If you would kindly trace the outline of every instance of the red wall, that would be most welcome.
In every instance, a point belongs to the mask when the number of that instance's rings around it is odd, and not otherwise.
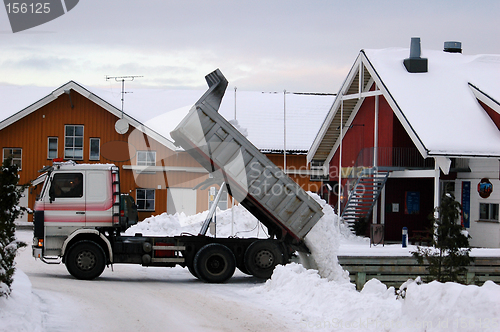
[[[342,167],[348,167],[354,165],[362,148],[370,148],[374,146],[374,128],[375,106],[375,97],[367,97],[364,101],[350,127],[344,135],[342,153]],[[413,146],[413,144],[387,102],[383,96],[379,96],[378,143],[378,147],[402,147],[396,144],[403,144],[403,146]],[[330,164],[330,178],[333,180],[338,178],[339,151],[337,150]]]

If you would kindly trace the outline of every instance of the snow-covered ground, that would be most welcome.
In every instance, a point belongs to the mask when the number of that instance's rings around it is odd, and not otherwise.
[[[376,279],[371,279],[359,293],[349,281],[346,273],[338,264],[336,255],[408,255],[412,248],[402,248],[398,245],[370,247],[368,241],[353,236],[337,219],[330,207],[323,205],[325,215],[306,237],[314,261],[306,261],[310,265],[315,265],[318,269],[307,269],[295,262],[284,266],[278,266],[270,280],[263,282],[237,272],[229,282],[221,285],[205,284],[193,278],[187,270],[179,267],[171,269],[144,268],[136,265],[116,265],[114,273],[108,269],[95,281],[84,282],[71,278],[62,266],[49,266],[31,259],[29,249],[25,249],[19,256],[12,297],[0,300],[0,331],[56,331],[75,330],[98,331],[139,330],[224,331],[236,330],[249,331],[494,331],[500,330],[500,286],[488,281],[482,287],[433,282],[428,284],[408,283],[405,298],[398,297],[393,288],[388,288]],[[158,234],[167,235],[198,232],[207,213],[189,217],[182,215],[162,215],[149,218],[130,229],[128,233]],[[265,237],[265,232],[256,219],[239,205],[232,210],[219,211],[217,215],[217,236],[237,235],[243,237],[254,236]],[[477,256],[500,256],[500,250],[474,249],[473,254]],[[18,238],[30,243],[31,232],[18,230]],[[97,303],[92,304],[93,299],[99,299]],[[235,222],[232,226],[233,212]]]

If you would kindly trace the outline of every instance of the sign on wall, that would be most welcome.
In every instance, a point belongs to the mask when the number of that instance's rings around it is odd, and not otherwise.
[[[462,211],[461,222],[462,226],[466,228],[470,228],[470,200],[471,182],[469,181],[463,181],[462,184],[462,199],[461,197]]]
[[[491,182],[487,178],[483,178],[478,184],[478,188],[477,189],[480,196],[480,197],[484,198],[488,198],[491,194],[493,190],[493,186]]]
[[[405,214],[419,214],[420,210],[420,192],[408,191],[406,192],[405,193]]]

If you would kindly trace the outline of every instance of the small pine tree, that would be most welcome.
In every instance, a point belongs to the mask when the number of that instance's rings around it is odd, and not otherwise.
[[[464,234],[462,225],[457,222],[461,212],[461,205],[457,202],[452,194],[447,193],[442,198],[440,206],[438,209],[439,215],[438,219],[431,217],[437,227],[436,228],[432,243],[433,248],[425,248],[419,247],[412,254],[420,264],[424,264],[424,259],[428,262],[429,280],[436,280],[442,282],[463,282],[467,267],[474,260],[469,255],[471,249],[469,243],[470,236]]]
[[[27,246],[25,243],[17,241],[15,237],[15,220],[23,212],[28,209],[18,206],[18,204],[26,185],[18,186],[19,177],[17,165],[13,164],[11,159],[6,159],[0,171],[0,297],[5,296],[9,296],[11,292],[11,287],[13,280],[13,275],[15,271],[15,264],[14,259],[19,248]]]

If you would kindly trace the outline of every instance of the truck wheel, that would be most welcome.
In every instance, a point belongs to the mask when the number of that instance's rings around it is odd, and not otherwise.
[[[245,253],[245,265],[249,273],[256,277],[264,279],[270,278],[274,270],[275,266],[284,262],[283,254],[278,245],[273,242],[266,240],[259,240],[252,243],[247,249]]]
[[[221,283],[231,278],[234,273],[236,266],[235,258],[230,249],[223,245],[215,243],[204,245],[196,254],[194,260],[194,267],[196,275],[201,279],[207,282],[214,283]]]
[[[189,271],[195,278],[200,279],[195,270],[194,266],[192,265],[187,265],[187,267]]]
[[[88,280],[94,279],[101,275],[105,267],[105,255],[103,249],[96,243],[92,241],[79,241],[71,247],[67,255],[65,264],[69,273],[77,279]]]

